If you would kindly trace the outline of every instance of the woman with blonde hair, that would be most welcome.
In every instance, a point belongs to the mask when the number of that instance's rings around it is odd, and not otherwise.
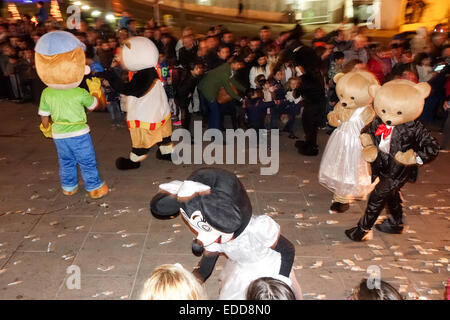
[[[141,300],[206,300],[207,296],[203,287],[191,272],[188,271],[181,265],[177,263],[175,264],[165,264],[158,267],[154,270],[151,276],[145,283],[141,295]]]

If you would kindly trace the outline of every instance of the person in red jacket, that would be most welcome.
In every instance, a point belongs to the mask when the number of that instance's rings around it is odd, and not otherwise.
[[[372,72],[376,77],[381,84],[383,84],[387,75],[389,74],[390,70],[390,65],[386,62],[389,54],[389,49],[383,46],[380,47],[377,47],[374,56],[368,61],[367,66],[368,71]]]

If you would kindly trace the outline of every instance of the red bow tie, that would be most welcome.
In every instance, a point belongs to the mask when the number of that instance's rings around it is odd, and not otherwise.
[[[385,139],[391,134],[392,128],[387,128],[385,124],[380,124],[382,125],[379,125],[376,131],[375,136],[383,135],[383,139]]]

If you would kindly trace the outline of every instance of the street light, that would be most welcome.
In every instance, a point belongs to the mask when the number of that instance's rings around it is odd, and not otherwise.
[[[83,10],[85,10],[85,11],[90,9],[90,6],[88,5],[84,5],[80,8]]]
[[[100,16],[101,15],[101,11],[97,10],[93,10],[95,11],[92,11],[91,16],[96,17]]]
[[[80,6],[82,4],[81,1],[76,1],[75,0],[74,5]]]
[[[115,18],[114,14],[110,13],[111,14],[107,14],[105,17],[106,20],[109,21],[114,21],[115,19]]]

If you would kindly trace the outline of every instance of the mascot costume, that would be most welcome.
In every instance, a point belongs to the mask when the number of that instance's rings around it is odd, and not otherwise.
[[[202,283],[211,275],[219,255],[225,254],[228,260],[220,277],[221,281],[220,299],[245,299],[247,288],[252,281],[261,277],[270,277],[279,279],[290,285],[297,297],[301,298],[301,292],[292,269],[295,255],[295,249],[292,243],[280,234],[280,227],[274,220],[267,216],[253,216],[251,204],[243,185],[235,175],[227,171],[215,168],[204,168],[196,171],[185,181],[174,181],[160,185],[161,191],[151,200],[150,209],[154,216],[158,218],[174,217],[180,211],[183,219],[197,236],[192,245],[192,250],[195,255],[202,256],[198,268],[193,272]]]
[[[35,48],[36,69],[40,78],[48,87],[42,92],[39,110],[42,122],[40,128],[47,138],[53,138],[57,151],[59,163],[59,171],[63,192],[66,196],[76,194],[78,186],[77,163],[80,168],[85,187],[92,199],[101,198],[108,193],[108,186],[101,181],[98,172],[95,151],[89,134],[90,130],[87,122],[85,108],[93,112],[97,105],[97,100],[84,89],[78,87],[82,81],[85,74],[89,74],[90,70],[85,64],[84,44],[79,41],[75,36],[68,32],[62,31],[56,31],[45,34],[38,41]]]
[[[371,104],[373,99],[369,94],[369,86],[378,85],[378,81],[372,73],[365,71],[354,71],[345,74],[339,73],[333,78],[337,85],[336,91],[340,100],[332,112],[328,114],[328,123],[332,126],[337,127],[329,138],[321,161],[319,173],[319,182],[334,193],[333,201],[330,208],[330,212],[344,212],[349,209],[349,204],[352,200],[365,199],[373,188],[371,179],[370,166],[363,157],[361,143],[359,139],[361,130],[372,122],[376,115]]]
[[[439,147],[436,141],[420,121],[416,120],[422,112],[425,98],[429,95],[431,88],[428,83],[424,82],[417,84],[407,80],[393,80],[381,86],[376,85],[369,88],[369,92],[374,98],[374,108],[377,116],[370,126],[363,130],[360,138],[363,148],[363,156],[371,165],[373,178],[378,177],[379,181],[370,195],[365,213],[356,227],[346,230],[346,235],[353,241],[367,240],[369,232],[375,223],[380,213],[387,204],[391,217],[376,226],[379,231],[392,234],[401,234],[403,230],[403,216],[400,193],[401,187],[408,181],[413,182],[417,180],[418,167],[433,160],[439,152]]]
[[[157,157],[161,159],[170,160],[173,149],[170,140],[172,132],[171,113],[164,87],[156,68],[159,56],[158,50],[152,41],[144,37],[133,37],[126,40],[120,51],[122,67],[132,72],[136,72],[130,82],[125,83],[110,69],[100,75],[107,79],[114,90],[126,96],[127,122],[132,142],[132,149],[128,158],[119,157],[116,161],[117,169],[124,170],[140,168],[140,162],[146,158],[149,151],[156,143],[159,147]]]

